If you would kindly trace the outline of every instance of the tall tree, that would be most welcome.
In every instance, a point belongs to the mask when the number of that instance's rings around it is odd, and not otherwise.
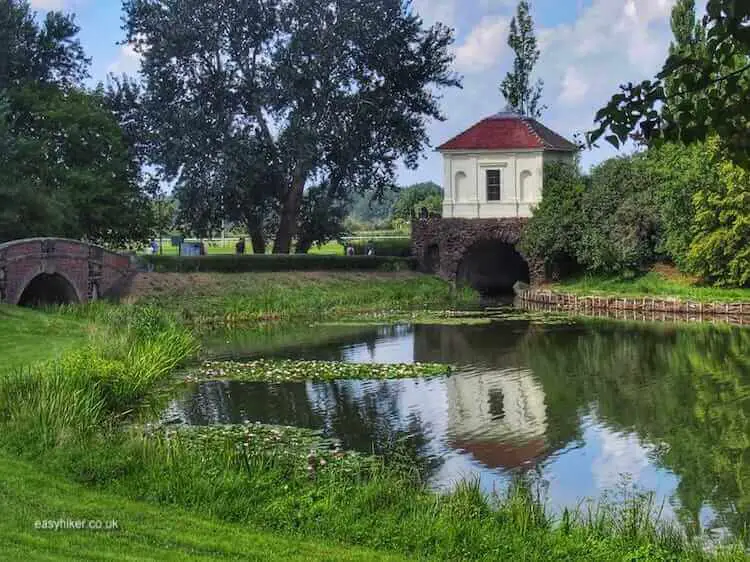
[[[275,229],[274,252],[287,253],[298,231],[305,187],[325,184],[337,192],[350,194],[367,188],[381,191],[391,185],[399,160],[413,168],[428,141],[426,126],[429,119],[441,119],[437,90],[460,85],[450,70],[452,31],[439,24],[426,29],[409,4],[398,0],[226,0],[215,4],[196,0],[124,0],[126,36],[143,56],[142,72],[145,79],[142,119],[149,121],[155,138],[153,160],[169,178],[177,178],[182,210],[197,205],[208,226],[228,215],[242,217],[250,230],[259,234],[270,225]]]
[[[681,140],[685,142],[705,140],[716,133],[727,147],[731,158],[745,167],[750,167],[750,137],[746,134],[750,123],[750,105],[746,101],[750,92],[750,33],[750,3],[745,0],[708,0],[702,26],[705,31],[705,47],[691,52],[672,52],[655,79],[622,85],[619,92],[596,115],[597,128],[587,134],[587,141],[593,146],[601,137],[616,147],[627,140],[634,130],[647,139]],[[686,9],[678,19],[686,23],[689,19]],[[677,26],[683,34],[686,26],[682,23]],[[666,101],[667,111],[659,111]]]
[[[4,0],[0,2],[0,96],[4,100],[0,112],[0,240],[44,235],[86,239],[120,246],[130,241],[146,239],[151,216],[145,197],[137,182],[138,168],[115,117],[106,105],[101,93],[85,91],[80,83],[87,74],[89,62],[76,38],[79,30],[72,17],[51,11],[39,22],[26,1]]]
[[[515,57],[512,71],[508,72],[500,87],[501,92],[512,110],[523,115],[538,119],[547,106],[540,105],[543,87],[543,82],[540,78],[532,85],[532,73],[540,55],[534,30],[534,26],[530,11],[530,6],[528,0],[522,0],[518,4],[516,14],[511,21],[508,40],[508,44],[515,53]]]

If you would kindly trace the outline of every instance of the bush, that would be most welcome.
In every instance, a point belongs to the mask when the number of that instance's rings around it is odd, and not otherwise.
[[[586,187],[586,178],[582,176],[576,165],[561,162],[547,164],[544,169],[544,183],[542,200],[534,212],[533,218],[524,231],[521,243],[521,247],[528,257],[539,259],[544,262],[547,276],[553,278],[563,277],[577,270],[577,245],[581,237],[581,200]]]
[[[656,261],[661,229],[655,181],[647,166],[642,155],[607,160],[592,170],[589,187],[582,196],[581,238],[577,248],[577,260],[591,272],[607,274],[630,274],[645,270]]]
[[[365,240],[359,240],[351,243],[354,248],[357,255],[366,255],[368,246],[372,245],[375,249],[376,256],[381,256],[400,257],[407,258],[411,256],[411,238],[406,237],[404,238],[399,238],[376,240],[369,241]]]
[[[351,256],[289,254],[291,255],[223,255],[192,257],[166,256],[143,256],[143,260],[159,272],[176,272],[180,273],[193,272],[238,273],[257,272],[304,271],[350,270],[359,270],[398,271],[416,268],[415,259],[385,256],[367,256],[363,255]]]
[[[719,180],[715,163],[712,158],[707,157],[707,143],[697,143],[690,145],[675,143],[669,143],[659,147],[649,149],[646,155],[645,164],[652,175],[658,187],[656,191],[662,228],[661,252],[665,254],[683,270],[688,269],[688,253],[693,237],[693,229],[695,218],[694,196],[700,189],[717,184]]]

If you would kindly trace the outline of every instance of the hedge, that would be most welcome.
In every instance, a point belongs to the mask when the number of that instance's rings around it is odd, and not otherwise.
[[[364,256],[306,255],[254,255],[229,255],[189,256],[142,256],[142,260],[151,269],[158,272],[208,272],[227,273],[260,272],[332,270],[365,270],[398,271],[416,268],[416,261],[408,258],[385,256]]]
[[[385,256],[402,257],[407,258],[411,256],[411,238],[405,237],[406,238],[376,239],[370,241],[363,239],[351,242],[351,245],[354,247],[356,255],[366,255],[368,246],[372,245],[375,249],[376,256]],[[346,247],[346,242],[343,243]]]

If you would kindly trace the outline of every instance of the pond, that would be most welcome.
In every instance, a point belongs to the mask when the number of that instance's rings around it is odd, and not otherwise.
[[[266,357],[388,363],[439,362],[458,366],[450,376],[427,379],[274,384],[219,381],[188,385],[170,404],[165,416],[193,425],[237,423],[251,421],[315,428],[342,442],[345,448],[386,454],[397,449],[415,456],[434,488],[447,489],[463,478],[478,478],[485,491],[502,490],[514,473],[525,472],[544,482],[550,508],[577,507],[584,498],[597,498],[628,483],[654,493],[666,516],[693,528],[738,535],[750,522],[750,331],[728,327],[629,324],[594,320],[550,324],[514,319],[479,325],[305,326],[214,333],[206,338],[206,347],[214,357],[243,360]]]

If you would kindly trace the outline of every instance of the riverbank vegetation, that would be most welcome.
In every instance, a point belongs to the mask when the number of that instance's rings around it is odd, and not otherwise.
[[[722,288],[697,284],[693,278],[683,275],[676,275],[671,271],[662,267],[634,277],[624,276],[587,275],[565,279],[551,285],[552,289],[558,292],[583,296],[618,296],[634,298],[653,297],[675,298],[686,301],[709,303],[724,302],[729,303],[750,302],[750,289],[738,288]]]
[[[0,471],[18,466],[22,478],[32,466],[44,466],[54,487],[42,502],[44,480],[31,478],[10,496],[17,503],[32,497],[41,511],[49,506],[57,516],[95,513],[91,503],[101,495],[101,506],[110,506],[122,529],[119,535],[62,535],[59,543],[18,529],[31,514],[27,509],[0,524],[0,533],[11,537],[6,553],[45,551],[79,552],[87,547],[141,552],[143,541],[153,541],[155,549],[165,548],[166,532],[174,530],[179,548],[210,557],[214,549],[200,550],[208,544],[217,545],[217,557],[236,548],[221,541],[241,525],[250,528],[239,543],[281,553],[292,538],[304,538],[303,546],[315,557],[321,540],[331,541],[331,558],[347,556],[336,544],[372,548],[380,552],[443,559],[557,559],[562,558],[611,559],[707,559],[711,557],[670,528],[657,523],[647,498],[633,496],[623,503],[551,517],[531,480],[520,480],[499,496],[483,494],[477,483],[467,482],[448,494],[438,495],[428,489],[408,438],[387,458],[349,453],[305,430],[244,426],[182,431],[158,424],[140,425],[141,401],[160,383],[170,381],[175,368],[194,356],[197,346],[190,331],[175,321],[169,307],[142,305],[100,305],[47,313],[78,324],[85,343],[63,352],[59,360],[50,363],[48,353],[27,351],[30,368],[0,377]],[[165,526],[154,521],[155,530],[147,531],[135,501],[161,505],[144,508],[148,520],[162,513]],[[215,532],[185,545],[188,524]],[[57,499],[85,485],[80,500],[63,509]],[[739,551],[722,550],[718,559],[743,559]],[[35,324],[39,313],[21,311]],[[351,306],[358,301],[357,291],[349,291]],[[366,555],[354,548],[351,559]],[[270,307],[282,311],[283,300]],[[115,497],[122,498],[122,508],[116,508]],[[271,545],[268,532],[280,540]],[[13,322],[27,321],[18,315]],[[191,513],[180,523],[183,512]]]
[[[318,321],[379,317],[413,311],[438,311],[477,304],[477,294],[471,289],[453,289],[450,284],[430,276],[407,272],[381,273],[305,272],[252,274],[142,274],[137,277],[125,300],[143,304],[154,304],[175,314],[180,320],[197,323],[218,323],[265,320],[274,321],[306,318]]]

